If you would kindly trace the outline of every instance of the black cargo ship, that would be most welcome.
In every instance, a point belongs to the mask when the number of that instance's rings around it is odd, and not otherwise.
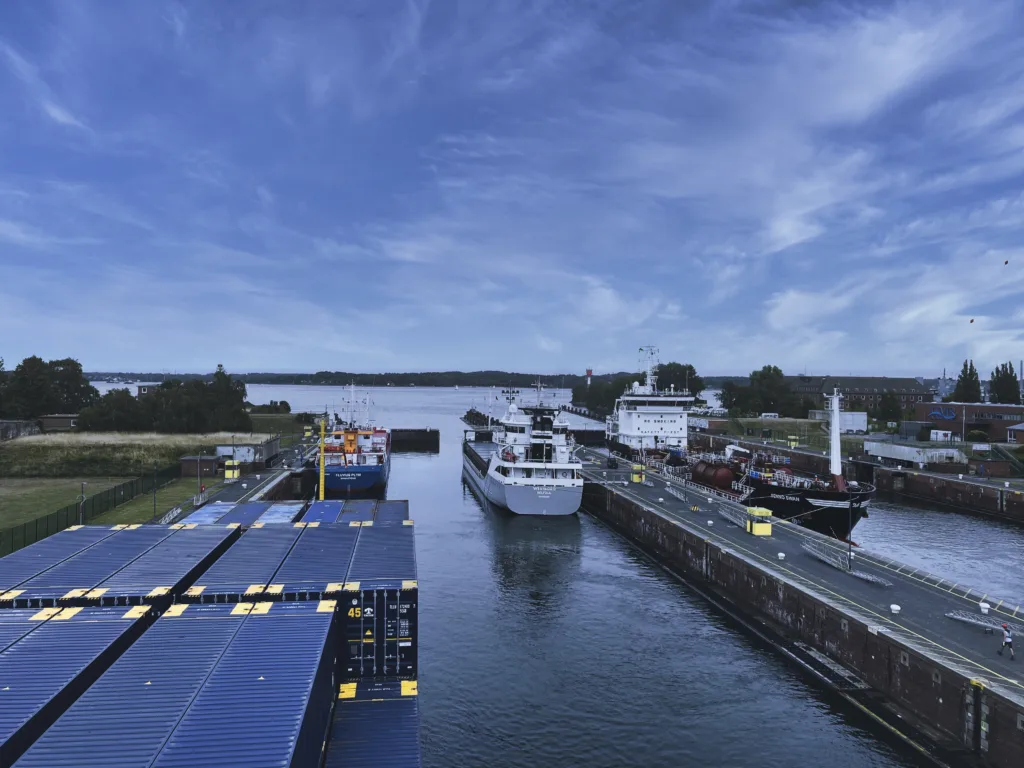
[[[867,508],[875,493],[875,486],[846,480],[840,476],[826,480],[818,477],[795,475],[787,465],[789,459],[760,453],[749,456],[747,450],[730,445],[728,455],[699,455],[691,465],[691,482],[723,494],[749,507],[762,507],[770,510],[775,517],[795,522],[813,530],[846,541],[856,524],[867,515]],[[742,454],[744,458],[734,458],[736,453]]]

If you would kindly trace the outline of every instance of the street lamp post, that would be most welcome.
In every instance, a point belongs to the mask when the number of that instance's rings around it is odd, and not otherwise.
[[[79,499],[79,525],[84,525],[85,523],[84,510],[85,498],[85,490],[86,482],[83,481],[81,484],[81,493]]]
[[[155,518],[157,514],[157,499],[156,495],[157,487],[157,463],[158,462],[154,461],[153,489],[153,517]]]

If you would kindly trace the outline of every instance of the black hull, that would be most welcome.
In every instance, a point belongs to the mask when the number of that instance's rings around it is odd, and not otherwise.
[[[744,502],[745,506],[759,506],[771,510],[773,516],[798,523],[812,530],[843,540],[848,539],[858,522],[866,516],[868,504],[875,495],[875,488],[863,485],[852,493],[851,507],[851,493],[832,490],[802,489],[788,488],[747,480],[754,490]]]

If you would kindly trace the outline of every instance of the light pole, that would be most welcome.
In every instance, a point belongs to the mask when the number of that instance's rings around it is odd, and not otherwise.
[[[79,499],[79,525],[84,525],[85,521],[84,512],[85,494],[85,490],[86,482],[83,481],[81,484],[81,493]]]
[[[157,499],[156,495],[157,485],[157,463],[158,462],[154,461],[153,488],[153,517],[155,518],[157,514]]]

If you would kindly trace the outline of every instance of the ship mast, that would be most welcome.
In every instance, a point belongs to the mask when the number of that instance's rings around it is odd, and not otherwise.
[[[832,396],[826,395],[830,402],[830,472],[837,490],[842,491],[846,489],[846,483],[842,472],[840,412],[840,405],[842,397],[836,387]]]

